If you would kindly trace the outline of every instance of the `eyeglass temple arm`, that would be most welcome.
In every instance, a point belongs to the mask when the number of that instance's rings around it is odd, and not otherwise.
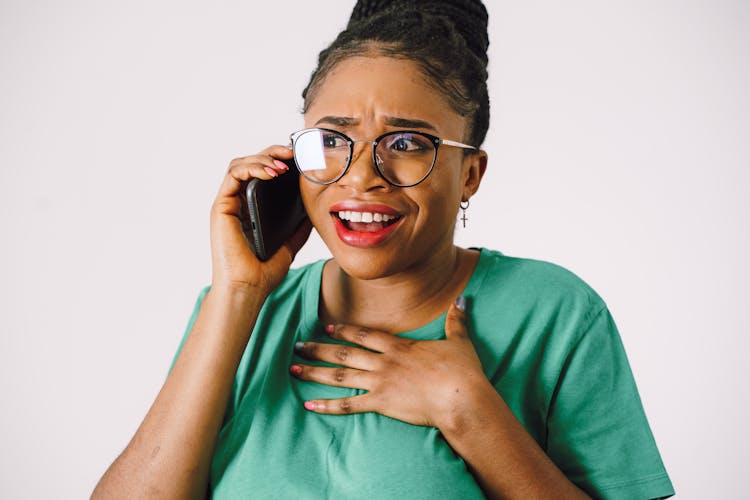
[[[458,142],[450,140],[445,139],[441,139],[441,144],[443,144],[449,146],[457,147],[467,149],[477,150],[479,148],[477,148],[473,146]]]

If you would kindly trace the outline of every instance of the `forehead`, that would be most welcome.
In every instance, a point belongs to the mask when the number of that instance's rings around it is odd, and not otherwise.
[[[426,81],[426,76],[415,61],[384,56],[358,56],[345,59],[335,65],[321,83],[305,115],[306,126],[311,126],[323,116],[353,117],[364,125],[382,125],[385,117],[396,117],[430,122],[440,134],[450,134],[452,139],[463,134],[465,120],[451,108],[446,98]]]

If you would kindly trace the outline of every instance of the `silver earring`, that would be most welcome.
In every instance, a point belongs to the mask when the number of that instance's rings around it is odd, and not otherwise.
[[[462,211],[462,214],[461,219],[464,229],[466,226],[466,221],[468,220],[466,216],[466,210],[468,209],[469,205],[469,200],[462,200],[460,203],[460,207]]]

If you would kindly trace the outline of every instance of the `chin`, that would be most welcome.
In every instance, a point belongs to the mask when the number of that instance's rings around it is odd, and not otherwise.
[[[336,262],[341,269],[350,277],[361,280],[372,280],[386,277],[397,273],[403,270],[404,259],[400,258],[399,253],[386,248],[370,249],[366,250],[348,247],[329,248]]]

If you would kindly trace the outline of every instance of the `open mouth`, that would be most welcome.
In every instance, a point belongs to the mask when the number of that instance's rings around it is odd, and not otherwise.
[[[347,229],[351,231],[362,232],[368,232],[373,233],[378,232],[394,224],[400,220],[401,216],[394,215],[376,212],[365,212],[345,210],[331,213],[336,216]]]

